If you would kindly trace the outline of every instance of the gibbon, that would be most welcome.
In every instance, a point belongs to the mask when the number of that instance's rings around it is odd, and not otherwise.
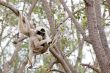
[[[27,23],[26,17],[22,17],[24,16],[20,13],[19,14],[19,21],[18,25],[20,33],[21,33],[29,37],[29,47],[28,62],[28,68],[32,68],[33,63],[32,62],[33,57],[35,57],[37,55],[42,54],[47,51],[49,45],[51,41],[51,39],[47,33],[46,29],[43,27],[37,26],[36,29],[31,28],[30,24],[31,26],[32,24],[31,25],[28,21]],[[34,60],[35,62],[35,59]]]

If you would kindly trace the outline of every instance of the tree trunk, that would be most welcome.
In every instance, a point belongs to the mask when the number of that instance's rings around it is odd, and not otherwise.
[[[101,1],[97,0],[95,0],[95,2],[94,6],[95,4],[94,8],[95,6],[96,18],[97,24],[100,36],[100,37],[102,44],[102,45],[104,49],[107,54],[107,55],[110,60],[110,49],[108,45],[107,39],[105,34],[104,27],[102,23],[103,23],[103,21],[101,17],[101,9],[100,4],[101,6]]]
[[[95,10],[94,4],[94,0],[85,0],[86,10],[87,14],[88,26],[89,36],[91,40],[92,43],[91,43],[95,52],[97,58],[99,63],[100,69],[101,67],[101,72],[104,73],[110,73],[110,69],[108,60],[107,55],[103,47],[100,37],[97,24],[99,24],[97,22]]]

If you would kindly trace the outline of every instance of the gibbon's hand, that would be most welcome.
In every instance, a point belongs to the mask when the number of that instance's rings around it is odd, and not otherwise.
[[[47,44],[49,44],[53,41],[52,40],[51,38],[46,38]]]
[[[17,40],[16,42],[15,40],[11,43],[16,44],[17,44]]]

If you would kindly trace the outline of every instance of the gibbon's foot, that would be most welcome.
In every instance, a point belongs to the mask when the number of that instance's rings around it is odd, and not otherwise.
[[[48,43],[49,45],[53,42],[52,41]]]
[[[17,42],[15,41],[11,42],[14,44],[17,44]]]
[[[46,39],[48,44],[50,44],[52,41],[52,39],[50,38],[48,38]]]
[[[32,68],[34,69],[38,68],[38,66],[34,64]]]
[[[36,69],[37,67],[38,66],[33,66],[31,65],[27,67],[30,69]]]
[[[31,65],[27,68],[31,69],[33,66]]]
[[[28,64],[27,67],[27,68],[31,69],[33,66]]]

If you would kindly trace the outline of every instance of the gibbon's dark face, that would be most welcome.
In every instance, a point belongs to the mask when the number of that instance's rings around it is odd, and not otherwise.
[[[43,36],[41,37],[45,37],[45,29],[42,28],[39,32],[39,30],[35,33],[37,34]]]

